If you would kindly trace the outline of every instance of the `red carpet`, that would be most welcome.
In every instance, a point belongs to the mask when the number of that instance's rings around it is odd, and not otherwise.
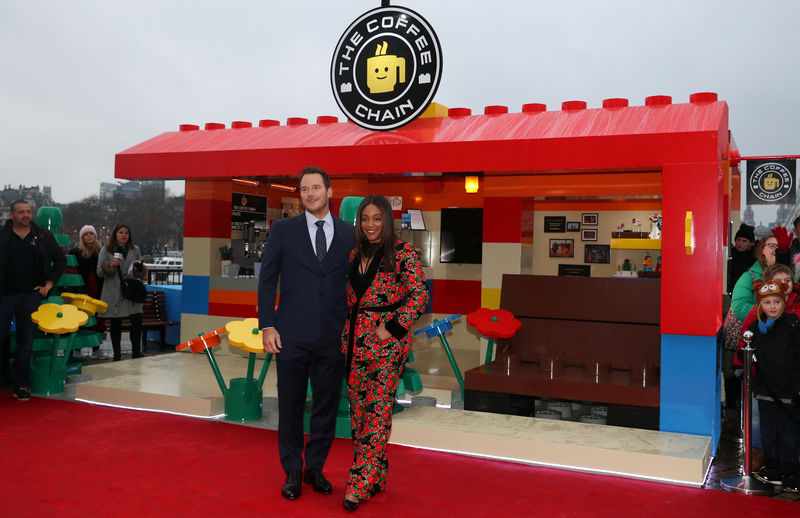
[[[284,476],[279,467],[275,432],[231,424],[37,398],[20,403],[7,393],[0,393],[0,446],[0,518],[92,516],[124,517],[301,516],[314,518],[349,515],[341,506],[344,476],[351,457],[349,441],[336,440],[325,470],[334,485],[334,495],[325,496],[314,493],[307,485],[300,500],[290,503],[278,495]],[[391,468],[388,491],[363,504],[353,515],[364,518],[400,516],[407,518],[466,516],[601,516],[799,516],[798,503],[626,479],[531,467],[390,445]]]

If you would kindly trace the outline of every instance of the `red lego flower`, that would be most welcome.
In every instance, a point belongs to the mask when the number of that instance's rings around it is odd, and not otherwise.
[[[497,339],[511,338],[521,327],[521,322],[514,317],[512,313],[506,310],[500,309],[491,310],[487,308],[479,308],[479,309],[467,315],[467,323],[475,328],[482,335],[488,338]]]

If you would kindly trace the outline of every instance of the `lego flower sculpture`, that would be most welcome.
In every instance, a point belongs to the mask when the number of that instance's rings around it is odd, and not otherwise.
[[[71,305],[63,305],[50,303],[46,303],[39,306],[36,312],[31,315],[31,320],[38,325],[39,329],[45,333],[58,334],[62,334],[71,333],[77,331],[79,327],[87,323],[88,319],[88,314]]]
[[[225,327],[203,334],[176,347],[177,351],[188,348],[194,353],[205,352],[209,362],[226,402],[226,417],[233,420],[257,418],[261,416],[261,389],[271,360],[272,354],[266,354],[258,380],[253,379],[256,353],[263,353],[262,334],[256,318],[249,318],[244,320],[228,322]],[[240,348],[248,353],[248,365],[246,378],[236,378],[231,380],[231,387],[227,386],[215,359],[212,348],[220,344],[222,334],[227,334],[227,339],[230,345]],[[259,403],[253,409],[243,402],[247,401],[255,402]]]
[[[485,365],[491,362],[493,350],[494,340],[499,339],[511,338],[521,328],[521,322],[514,317],[512,313],[506,310],[500,309],[491,310],[487,308],[479,308],[479,309],[467,315],[467,323],[473,327],[482,335],[489,339],[485,361]]]

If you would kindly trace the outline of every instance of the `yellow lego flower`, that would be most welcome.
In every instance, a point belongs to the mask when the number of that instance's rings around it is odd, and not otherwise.
[[[66,303],[71,304],[90,316],[94,316],[98,312],[103,313],[107,311],[108,307],[107,303],[84,294],[62,293],[61,296],[62,300]]]
[[[229,343],[234,346],[238,347],[245,351],[255,353],[260,353],[264,352],[262,340],[262,333],[258,325],[258,319],[254,318],[250,318],[243,320],[230,322],[226,324],[227,338]]]
[[[88,314],[78,310],[75,306],[47,303],[39,306],[36,312],[31,315],[31,320],[36,323],[41,331],[54,334],[63,334],[77,331],[79,327],[87,323],[88,319]]]

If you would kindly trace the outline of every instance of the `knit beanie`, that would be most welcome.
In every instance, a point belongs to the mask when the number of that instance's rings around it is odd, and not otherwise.
[[[776,296],[784,300],[788,286],[781,282],[756,280],[752,286],[758,303],[760,304],[765,297],[770,296]]]
[[[756,280],[753,284],[753,288],[759,308],[759,310],[763,310],[762,303],[763,299],[770,296],[774,296],[779,298],[783,304],[779,314],[774,318],[779,318],[784,312],[786,308],[785,297],[788,285],[780,282]],[[767,323],[767,327],[762,332],[766,333],[766,332],[772,324]]]
[[[752,242],[756,242],[755,241],[754,227],[745,223],[742,223],[739,228],[735,235],[734,240],[741,237],[747,239]]]
[[[79,234],[79,240],[83,241],[82,240],[83,235],[87,233],[88,232],[94,233],[96,237],[97,233],[95,229],[96,228],[91,225],[85,225],[80,229]]]

